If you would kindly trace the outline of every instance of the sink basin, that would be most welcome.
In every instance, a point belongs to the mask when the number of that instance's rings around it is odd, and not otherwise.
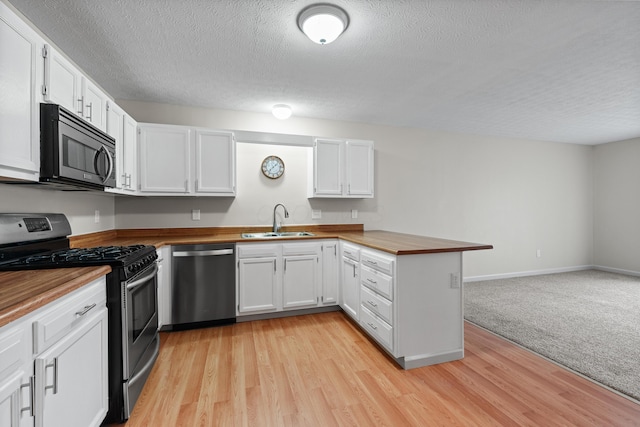
[[[303,232],[269,232],[247,233],[243,233],[240,237],[249,239],[252,238],[256,239],[267,238],[290,237],[297,237],[314,236],[314,234],[309,232],[301,231]]]

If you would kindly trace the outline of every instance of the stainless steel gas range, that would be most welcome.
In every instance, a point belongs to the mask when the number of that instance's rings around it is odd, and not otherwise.
[[[109,408],[105,422],[121,422],[128,419],[157,358],[160,344],[158,331],[156,250],[154,246],[145,245],[123,246],[107,246],[91,248],[70,248],[68,237],[71,233],[70,223],[63,214],[0,214],[0,271],[43,269],[110,265],[113,271],[107,275],[107,300],[109,335]]]

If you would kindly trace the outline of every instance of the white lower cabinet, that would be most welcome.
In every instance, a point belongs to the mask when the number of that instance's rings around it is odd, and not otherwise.
[[[36,426],[75,426],[80,427],[100,425],[106,414],[107,381],[107,308],[101,307],[83,321],[83,325],[77,328],[35,359],[35,404],[37,409]]]
[[[341,270],[340,268],[341,280],[340,284],[341,292],[340,305],[343,310],[355,320],[359,321],[360,291],[360,249],[354,245],[349,243],[341,242]]]
[[[106,414],[108,402],[108,371],[106,283],[103,277],[5,326],[0,329],[0,426],[16,427],[100,426]]]
[[[269,257],[258,258],[240,259],[238,262],[238,314],[257,312],[272,311],[278,310],[277,287],[277,256],[267,256]]]
[[[319,266],[321,246],[317,243],[312,242],[310,243],[286,243],[282,245],[283,259],[283,309],[295,308],[312,307],[317,306],[319,302],[318,288],[320,276],[320,271]]]
[[[33,363],[31,353],[31,331],[30,324],[22,319],[0,328],[0,426],[23,427],[34,425],[33,401]]]
[[[462,252],[395,255],[351,243],[342,242],[341,287],[342,293],[341,306],[346,313],[358,321],[363,330],[382,346],[403,367],[407,369],[461,359],[464,354],[462,283]]]
[[[334,305],[338,303],[338,289],[339,277],[338,273],[339,269],[338,256],[338,240],[323,241],[321,248],[322,254],[322,275],[321,284],[322,288],[320,304],[323,305]]]
[[[322,242],[314,240],[303,242],[263,243],[237,243],[237,315],[257,314],[318,307],[324,305],[332,305],[328,301],[322,304],[324,287],[321,285],[323,269],[323,261]]]
[[[158,256],[157,261],[158,270],[157,274],[158,284],[158,316],[159,328],[165,325],[171,325],[171,313],[172,309],[171,298],[171,267],[172,263],[171,258],[171,246],[164,246],[156,250]]]

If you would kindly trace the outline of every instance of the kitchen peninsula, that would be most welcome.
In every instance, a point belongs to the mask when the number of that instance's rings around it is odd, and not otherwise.
[[[406,369],[459,359],[464,355],[463,340],[462,253],[466,251],[492,249],[491,245],[473,243],[384,231],[364,231],[362,225],[327,225],[287,226],[288,231],[310,231],[314,236],[289,238],[270,238],[267,242],[334,241],[338,243],[335,256],[339,266],[335,279],[338,283],[338,305],[399,364]],[[219,243],[235,243],[239,246],[249,244],[265,244],[267,239],[243,239],[240,233],[267,231],[267,227],[242,227],[139,229],[121,229],[70,237],[72,247],[112,245],[151,244],[159,248],[180,244]],[[42,289],[33,275],[58,274],[61,287],[66,270],[51,271],[0,272],[0,327],[28,312],[34,301],[42,298]],[[14,298],[19,289],[21,298]]]

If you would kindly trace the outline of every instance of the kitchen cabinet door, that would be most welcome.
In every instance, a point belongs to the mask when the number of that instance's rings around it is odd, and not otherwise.
[[[330,305],[338,303],[338,251],[337,249],[338,245],[337,241],[332,241],[322,243],[322,282],[321,303],[324,305]]]
[[[192,134],[191,129],[177,126],[157,125],[146,124],[139,126],[139,144],[140,188],[141,192],[158,193],[188,193],[190,186],[190,150]]]
[[[123,188],[126,182],[123,172],[124,146],[124,117],[126,113],[116,104],[112,102],[108,102],[106,108],[106,132],[116,140],[116,157],[115,161],[116,175],[116,186],[115,188],[119,190]]]
[[[374,176],[373,172],[374,164],[374,150],[372,141],[362,141],[354,140],[346,142],[346,195],[353,197],[373,197],[374,191]]]
[[[132,117],[125,113],[124,119],[123,140],[123,154],[121,174],[124,178],[124,182],[123,189],[128,192],[137,192],[138,188],[138,165],[137,161],[138,155],[137,149],[138,145],[137,138],[138,134],[137,130],[138,124]]]
[[[31,354],[32,344],[31,346],[32,337],[30,323],[19,320],[0,328],[0,426],[25,427],[34,425],[32,392],[33,383],[33,364]]]
[[[342,196],[344,187],[343,179],[344,159],[344,141],[338,140],[320,139],[316,139],[314,146],[313,179],[314,186],[313,191],[313,196]]]
[[[164,246],[156,250],[158,257],[157,261],[158,269],[157,275],[158,285],[158,319],[159,323],[158,327],[160,328],[164,325],[171,325],[171,319],[172,303],[171,298],[171,246]]]
[[[36,381],[35,388],[36,427],[53,426],[78,427],[99,426],[106,415],[108,398],[107,331],[107,309],[103,307],[83,321],[83,325],[66,336],[35,359]]]
[[[83,117],[84,107],[81,94],[82,90],[82,72],[61,54],[50,46],[45,44],[43,54],[45,59],[43,96],[45,101],[61,105],[68,110],[82,117]]]
[[[360,293],[359,272],[359,263],[347,257],[342,256],[341,275],[341,281],[342,295],[340,307],[357,322],[359,319]]]
[[[39,53],[43,43],[42,39],[4,4],[0,2],[0,161],[0,176],[33,181],[38,181],[39,165],[39,101],[36,88],[41,80],[41,57]]]
[[[289,256],[283,258],[283,308],[291,308],[312,307],[318,305],[318,269],[319,259],[317,254],[311,255]]]
[[[19,370],[10,377],[0,382],[0,426],[13,427],[25,427],[34,425],[34,420],[30,413],[32,403],[28,393],[30,384],[29,376],[23,370]],[[27,408],[24,412],[21,408]]]
[[[213,194],[235,196],[235,190],[236,175],[235,166],[235,143],[233,137],[233,133],[227,132],[197,129],[195,132],[195,159],[194,159],[196,174],[194,191],[197,193],[209,193]]]
[[[277,289],[277,258],[275,257],[254,258],[240,259],[238,262],[238,312],[243,313],[269,311],[278,310]]]
[[[116,187],[112,189],[106,189],[105,191],[113,192],[123,194],[131,194],[137,192],[137,167],[136,163],[137,131],[137,122],[130,117],[125,111],[112,101],[107,101],[107,133],[116,139]]]
[[[106,111],[108,98],[106,94],[87,78],[83,76],[82,81],[82,96],[83,104],[82,117],[87,121],[101,130],[106,132]]]

